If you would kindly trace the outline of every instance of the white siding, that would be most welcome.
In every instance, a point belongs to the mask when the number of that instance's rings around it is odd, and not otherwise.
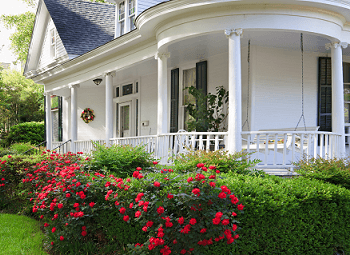
[[[137,2],[137,6],[136,11],[137,11],[136,15],[138,15],[140,14],[145,10],[149,8],[162,2],[166,2],[167,1],[159,0],[138,0]]]
[[[106,135],[105,134],[105,86],[96,87],[97,88],[83,88],[81,87],[77,89],[78,99],[78,114],[77,118],[78,118],[77,124],[78,128],[78,140],[90,140],[105,139]],[[95,115],[95,120],[87,124],[80,117],[81,113],[85,108],[89,108],[93,110]]]
[[[301,55],[300,51],[293,51],[278,49],[258,47],[256,53],[255,65],[256,69],[254,70],[256,79],[255,118],[255,130],[263,129],[290,128],[295,127],[301,115],[301,104],[302,100],[301,89]],[[317,62],[318,56],[314,54],[304,53],[304,107],[306,126],[317,126]],[[299,125],[303,128],[303,122]]]
[[[40,69],[45,67],[52,63],[55,59],[51,56],[50,31],[52,28],[56,29],[53,23],[52,19],[50,19],[47,26],[43,43],[39,61],[38,64],[38,68]],[[61,40],[56,30],[56,58],[58,58],[67,55],[67,53]]]

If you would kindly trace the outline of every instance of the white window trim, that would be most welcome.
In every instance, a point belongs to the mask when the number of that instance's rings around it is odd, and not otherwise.
[[[55,28],[51,28],[49,29],[50,45],[50,58],[51,56],[52,60],[55,60],[57,57],[57,32]],[[53,36],[54,38],[54,42],[52,42]],[[51,52],[52,50],[53,52],[53,53]]]
[[[140,135],[141,129],[141,113],[140,86],[140,81],[139,79],[132,81],[126,81],[122,82],[117,85],[113,86],[114,94],[113,102],[114,106],[114,111],[113,132],[113,137],[119,139],[120,135],[117,131],[116,121],[115,121],[117,117],[116,114],[116,104],[120,104],[125,103],[131,101],[131,124],[130,122],[131,128],[130,137],[134,136],[138,136]],[[133,93],[128,95],[122,96],[122,88],[124,85],[128,85],[129,84],[133,84]],[[136,134],[136,100],[138,100],[138,132],[139,134]],[[119,97],[116,97],[116,88],[119,87]],[[138,92],[136,92],[136,81],[138,84]],[[118,121],[118,125],[120,125],[120,118]],[[119,119],[120,117],[120,112],[118,117]],[[119,131],[119,126],[118,129]]]
[[[131,31],[132,30],[132,26],[131,17],[137,18],[136,17],[136,0],[132,0],[134,1],[134,8],[135,10],[133,14],[129,15],[129,0],[127,0],[128,4],[128,8],[127,6],[128,12],[127,11],[128,17],[128,31]]]
[[[127,33],[127,22],[126,18],[128,15],[128,3],[125,2],[128,0],[123,0],[125,1],[120,1],[117,5],[118,13],[117,19],[118,27],[118,32],[119,36],[120,36]],[[124,2],[124,18],[120,20],[119,21],[120,11],[120,4],[123,2]],[[121,25],[124,20],[124,32],[122,35],[121,30]]]

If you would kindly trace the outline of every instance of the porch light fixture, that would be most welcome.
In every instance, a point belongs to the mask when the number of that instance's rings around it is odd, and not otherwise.
[[[102,79],[100,78],[96,78],[98,79],[94,79],[93,81],[97,86],[101,84],[100,83],[102,82]]]

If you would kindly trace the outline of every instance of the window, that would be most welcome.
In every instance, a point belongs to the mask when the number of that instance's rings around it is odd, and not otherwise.
[[[56,56],[56,33],[55,29],[51,29],[50,32],[50,54],[51,58],[55,58]]]
[[[119,3],[118,14],[119,30],[120,35],[123,35],[124,34],[125,18],[125,3],[124,1]]]
[[[130,30],[136,29],[135,28],[135,23],[134,25],[135,17],[135,0],[128,0],[129,2],[129,18]]]
[[[183,70],[183,106],[185,106],[185,107],[189,104],[196,104],[196,101],[194,97],[190,94],[189,93],[187,88],[190,87],[196,87],[196,68],[190,68],[192,69]],[[188,129],[187,124],[188,121],[192,118],[185,109],[184,116],[184,129],[186,130]]]

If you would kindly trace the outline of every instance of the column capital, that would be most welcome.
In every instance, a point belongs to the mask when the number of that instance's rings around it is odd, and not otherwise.
[[[348,47],[348,43],[344,42],[333,42],[325,44],[325,48],[328,50],[332,48],[336,49],[336,48],[340,47],[342,48],[346,48]]]
[[[227,38],[228,38],[233,34],[238,35],[236,36],[241,36],[243,34],[243,30],[240,28],[236,29],[225,29],[224,32]]]
[[[111,72],[106,72],[102,75],[106,76],[110,76],[114,77],[116,74],[116,72],[114,71],[109,71]]]
[[[155,59],[170,58],[170,53],[168,52],[160,52],[158,51],[155,55]]]
[[[53,95],[53,92],[44,92],[44,96],[49,96]]]
[[[80,84],[75,84],[71,85],[69,85],[67,86],[71,89],[72,88],[79,88],[80,86]]]

